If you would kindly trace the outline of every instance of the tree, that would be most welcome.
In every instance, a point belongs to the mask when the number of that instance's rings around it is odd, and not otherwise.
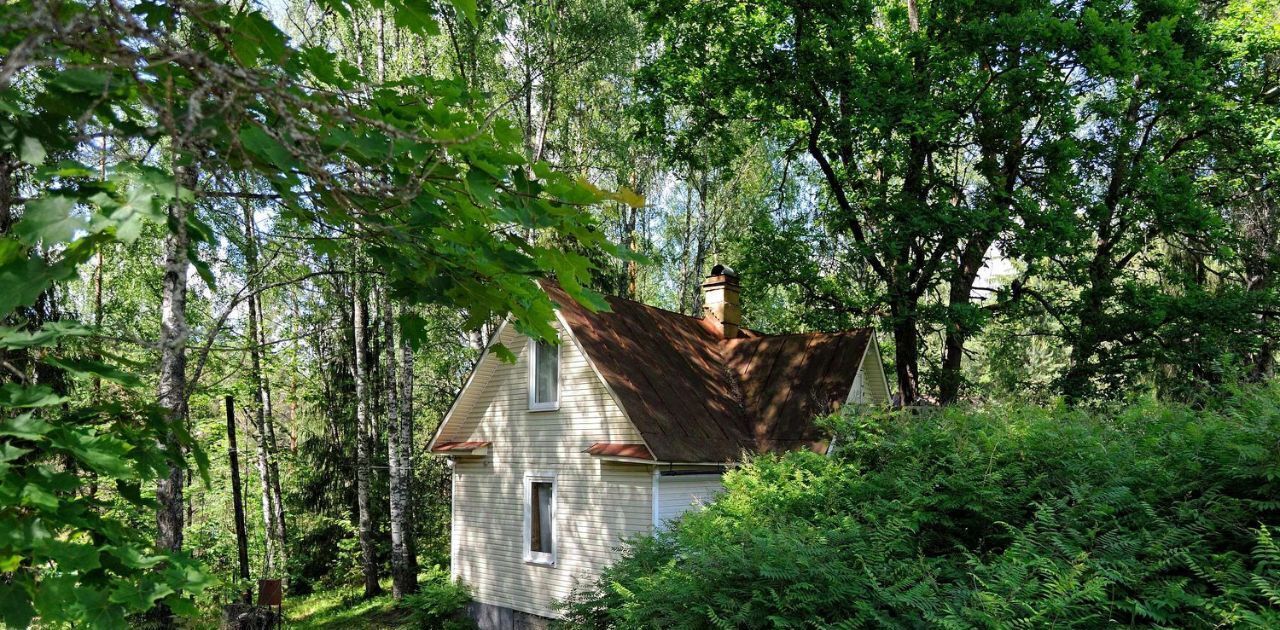
[[[1065,5],[1039,0],[960,3],[945,1],[926,3],[843,2],[819,7],[783,1],[762,3],[637,1],[654,52],[638,76],[645,132],[688,161],[707,162],[707,144],[724,148],[709,159],[716,165],[745,147],[744,124],[769,138],[782,156],[818,173],[822,194],[817,233],[842,254],[829,264],[768,264],[777,283],[799,287],[806,306],[864,319],[883,316],[891,330],[900,397],[909,405],[923,391],[925,334],[940,332],[939,400],[951,403],[960,396],[966,344],[994,317],[1023,312],[1025,299],[1052,313],[1072,354],[1058,387],[1075,401],[1108,391],[1172,357],[1156,351],[1177,331],[1220,322],[1233,349],[1258,337],[1257,327],[1225,319],[1240,310],[1257,319],[1259,311],[1229,289],[1206,291],[1196,278],[1175,275],[1159,250],[1167,245],[1196,250],[1209,267],[1232,266],[1229,240],[1207,199],[1206,173],[1222,167],[1249,142],[1224,146],[1213,141],[1248,125],[1247,112],[1258,112],[1266,93],[1246,77],[1267,53],[1266,37],[1256,37],[1243,65],[1225,53],[1232,29],[1221,27],[1224,9],[1190,3]],[[1006,288],[977,287],[977,280],[993,253],[1021,263],[1021,275]],[[861,274],[845,272],[857,264],[869,271],[870,283],[850,286]]]
[[[413,526],[409,511],[410,497],[408,486],[411,476],[407,451],[412,439],[410,412],[402,396],[402,381],[411,381],[412,361],[406,361],[404,374],[396,375],[401,366],[397,356],[397,345],[392,307],[383,291],[381,309],[384,329],[385,389],[387,420],[387,439],[389,479],[389,504],[391,543],[391,570],[393,582],[393,595],[397,600],[416,591],[416,568],[411,560],[410,538]]]
[[[136,484],[157,480],[158,514],[154,549],[141,551],[102,514],[104,505],[72,496],[80,478],[70,470],[43,494],[27,491],[47,509],[3,508],[0,517],[25,532],[36,522],[61,538],[119,540],[126,567],[103,575],[84,556],[44,555],[40,540],[20,541],[9,554],[28,569],[21,580],[6,575],[6,623],[23,626],[32,614],[75,622],[95,613],[105,625],[159,603],[182,612],[182,600],[200,589],[202,576],[183,561],[183,474],[192,444],[186,427],[206,368],[218,369],[215,342],[236,307],[251,300],[260,317],[262,293],[329,272],[318,270],[224,291],[208,254],[220,238],[207,218],[220,212],[215,200],[239,197],[272,201],[279,225],[305,227],[299,241],[318,256],[343,250],[353,237],[384,272],[393,297],[407,304],[443,304],[465,309],[479,321],[511,313],[526,334],[550,335],[551,305],[532,279],[555,272],[572,294],[598,306],[601,300],[583,288],[591,261],[522,237],[529,228],[618,254],[583,208],[604,199],[633,199],[599,190],[522,157],[520,135],[452,81],[412,75],[384,84],[314,43],[295,46],[260,11],[201,1],[119,6],[30,0],[0,7],[0,112],[0,149],[6,182],[24,181],[21,213],[11,187],[4,198],[5,233],[0,236],[0,310],[15,344],[62,346],[70,334],[24,318],[112,241],[130,245],[145,237],[164,243],[160,333],[138,345],[155,349],[157,414],[127,415],[113,399],[95,410],[119,417],[51,437],[11,429],[0,444],[10,456],[29,455],[31,461],[3,468],[5,487],[21,494],[28,481],[65,454],[122,485],[121,494],[146,505]],[[4,389],[6,400],[40,423],[54,418],[63,399],[30,381]],[[429,15],[396,4],[396,26],[424,36],[435,27]],[[225,308],[194,321],[192,295],[203,317],[206,299],[187,290],[191,268]],[[80,162],[90,141],[120,148],[120,156],[101,169]],[[99,442],[111,446],[105,459],[64,439],[92,438],[97,427],[112,432]],[[73,589],[99,599],[60,612],[48,606]],[[138,449],[128,470],[110,463],[129,448],[110,441],[113,436]],[[155,580],[138,582],[136,568],[165,567]],[[88,371],[99,378],[129,378],[97,364]],[[326,8],[350,16],[364,6],[338,2]],[[269,423],[259,438],[270,453],[274,430]],[[146,583],[156,588],[141,594],[118,589]],[[119,342],[98,331],[87,331],[105,345]],[[149,424],[142,432],[124,420],[140,417]],[[242,181],[263,182],[250,191],[235,186]],[[263,344],[261,325],[247,346]],[[264,409],[270,400],[265,380],[260,394]],[[462,2],[459,10],[474,20],[471,5]]]
[[[658,50],[639,75],[639,87],[647,103],[648,132],[674,145],[678,155],[698,159],[697,143],[712,140],[728,147],[728,156],[740,145],[744,123],[771,137],[788,161],[801,154],[816,168],[830,203],[821,222],[852,259],[870,268],[879,287],[866,301],[850,303],[812,278],[796,274],[788,281],[805,285],[814,302],[839,305],[841,310],[866,317],[885,311],[893,335],[894,361],[901,399],[910,405],[920,395],[921,328],[931,322],[946,322],[949,339],[943,390],[953,399],[964,341],[980,324],[969,311],[974,281],[996,239],[1008,235],[1016,223],[1016,192],[1023,186],[1022,173],[1043,158],[1022,122],[1041,117],[1048,104],[1035,93],[1009,98],[1027,86],[1036,86],[1056,68],[1044,62],[1053,52],[1025,35],[1053,17],[1049,3],[1029,2],[1008,6],[931,4],[902,13],[894,6],[855,1],[819,7],[785,2],[759,4],[638,2],[649,38]],[[949,313],[943,316],[920,305],[940,283],[951,283]],[[972,146],[982,155],[978,169],[966,163]],[[1008,17],[986,25],[994,12]]]
[[[373,420],[370,409],[371,404],[368,381],[369,373],[369,362],[367,356],[367,293],[362,271],[356,269],[354,275],[352,334],[355,360],[352,367],[355,386],[355,399],[357,470],[357,499],[361,566],[364,582],[364,596],[368,598],[381,594],[379,564],[375,556],[370,499],[372,478],[371,461],[374,436]]]

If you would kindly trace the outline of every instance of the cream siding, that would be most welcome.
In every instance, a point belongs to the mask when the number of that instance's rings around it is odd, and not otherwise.
[[[556,616],[551,604],[568,596],[576,583],[592,580],[616,555],[615,550],[624,537],[649,530],[652,522],[652,468],[638,465],[602,462],[582,452],[594,442],[642,442],[641,436],[628,421],[574,343],[562,331],[560,409],[535,413],[528,410],[528,343],[510,326],[499,340],[519,357],[514,365],[491,359],[455,412],[454,417],[438,437],[439,441],[491,440],[489,454],[483,458],[459,458],[454,465],[453,572],[468,585],[477,601],[550,617]],[[524,475],[543,472],[556,474],[556,565],[550,566],[526,563],[523,558]]]
[[[886,377],[880,355],[880,349],[873,339],[871,344],[864,356],[860,370],[862,378],[863,400],[869,404],[888,405],[890,401]]]
[[[852,403],[861,404],[866,402],[865,397],[865,387],[864,368],[860,365],[851,387],[847,402]]]
[[[658,476],[655,483],[658,498],[655,527],[664,528],[668,521],[675,519],[691,509],[695,509],[708,503],[723,490],[720,473],[714,474],[678,475]]]

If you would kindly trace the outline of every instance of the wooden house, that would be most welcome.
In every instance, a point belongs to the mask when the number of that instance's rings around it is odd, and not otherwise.
[[[592,313],[549,282],[542,285],[558,308],[554,324],[560,342],[534,341],[504,324],[493,338],[517,355],[512,364],[487,351],[430,442],[430,452],[449,457],[453,468],[452,574],[466,583],[475,597],[472,612],[483,628],[538,627],[557,614],[553,605],[612,561],[623,538],[652,530],[714,496],[720,487],[720,474],[745,454],[797,449],[827,450],[828,439],[812,420],[850,403],[889,404],[889,390],[873,330],[769,336],[741,326],[737,275],[718,265],[704,284],[704,316],[691,317],[619,298],[607,298],[612,312]]]

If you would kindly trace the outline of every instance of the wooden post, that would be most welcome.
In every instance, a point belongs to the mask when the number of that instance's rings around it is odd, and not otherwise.
[[[234,398],[228,394],[225,399],[231,477],[240,578],[246,582],[246,589],[244,593],[244,599],[247,604],[251,599],[251,591],[247,582],[250,578],[244,510],[242,498],[234,414]]]

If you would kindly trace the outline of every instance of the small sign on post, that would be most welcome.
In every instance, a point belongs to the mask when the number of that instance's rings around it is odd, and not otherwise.
[[[275,614],[274,618],[277,625],[282,624],[283,618],[282,604],[283,600],[282,580],[278,579],[260,579],[258,582],[258,598],[257,605],[260,607],[265,607],[269,609],[274,609]]]

